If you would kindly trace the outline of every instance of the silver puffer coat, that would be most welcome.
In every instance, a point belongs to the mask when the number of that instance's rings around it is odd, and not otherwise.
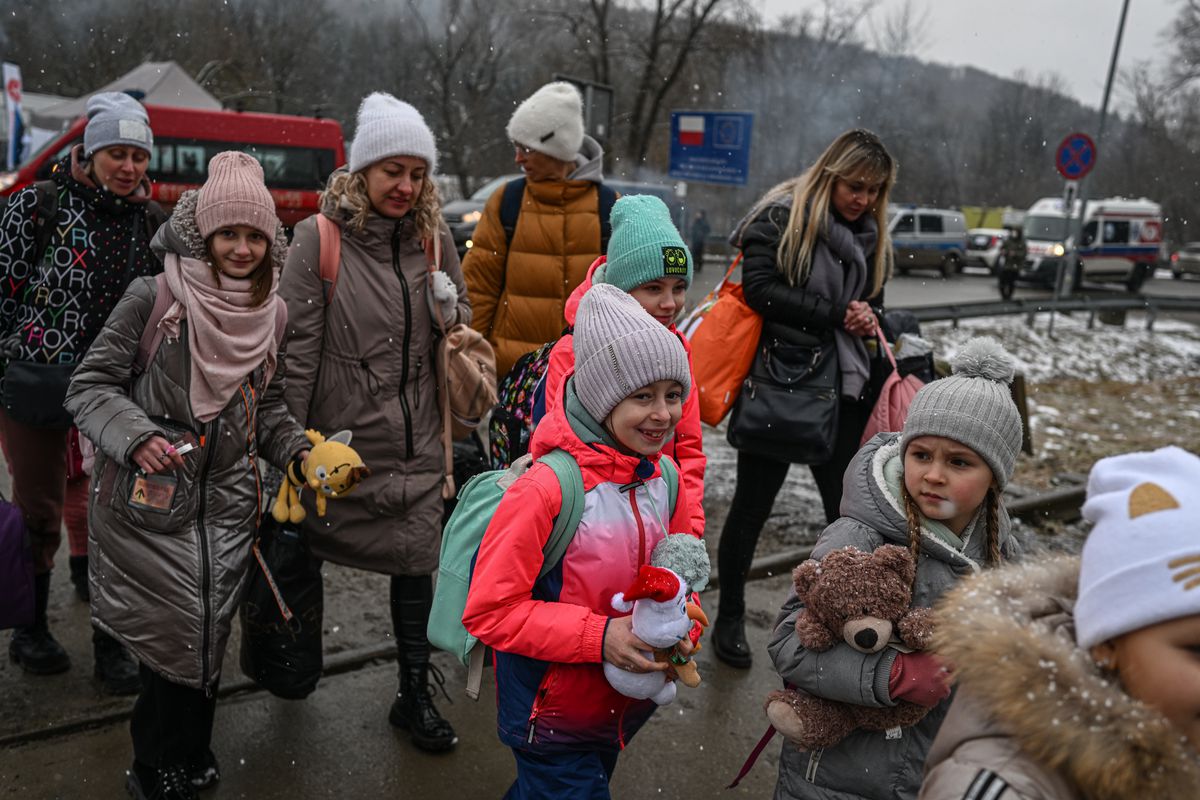
[[[199,689],[213,685],[218,678],[234,614],[249,575],[257,511],[267,503],[256,469],[256,455],[280,467],[309,445],[299,424],[289,415],[283,400],[286,362],[281,344],[277,370],[267,385],[262,367],[256,368],[220,414],[206,424],[195,420],[189,400],[191,358],[184,319],[178,340],[164,340],[145,372],[133,378],[133,361],[158,291],[154,278],[140,278],[129,287],[73,376],[65,403],[82,433],[97,445],[89,517],[89,543],[92,621],[122,642],[141,661],[172,681]],[[173,443],[190,436],[203,444],[183,457],[186,467],[164,474],[178,480],[167,511],[153,511],[130,504],[139,472],[130,457],[138,445],[157,433]],[[195,224],[182,198],[170,225],[176,232]],[[270,250],[278,268],[287,247],[280,234]],[[194,237],[166,235],[166,246],[177,250]]]

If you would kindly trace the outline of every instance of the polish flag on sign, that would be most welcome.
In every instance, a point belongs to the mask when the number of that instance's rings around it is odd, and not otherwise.
[[[679,116],[678,127],[679,144],[686,146],[700,146],[704,145],[705,120],[704,116]]]

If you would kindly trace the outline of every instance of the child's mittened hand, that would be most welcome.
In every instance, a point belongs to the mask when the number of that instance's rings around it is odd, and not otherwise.
[[[924,651],[899,654],[893,663],[889,677],[889,693],[892,699],[897,701],[904,700],[929,708],[933,707],[950,694],[949,675],[944,665],[936,656]]]
[[[435,320],[439,318],[448,326],[453,324],[456,313],[458,294],[457,287],[452,279],[445,273],[438,270],[430,274],[428,297],[430,312],[434,316]]]
[[[670,665],[666,662],[654,662],[645,658],[640,651],[649,651],[653,649],[632,633],[632,616],[610,618],[605,632],[603,646],[603,660],[623,670],[634,673],[643,673],[666,670]]]

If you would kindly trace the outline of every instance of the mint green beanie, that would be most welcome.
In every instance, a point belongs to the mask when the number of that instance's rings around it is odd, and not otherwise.
[[[649,195],[625,195],[616,200],[611,212],[612,231],[603,272],[597,272],[596,281],[609,284],[628,292],[645,283],[664,278],[681,278],[690,287],[693,274],[693,263],[691,254],[671,219],[669,209],[659,198]]]

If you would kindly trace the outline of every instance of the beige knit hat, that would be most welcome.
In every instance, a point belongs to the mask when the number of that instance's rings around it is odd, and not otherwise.
[[[195,215],[198,230],[205,239],[222,227],[241,225],[252,227],[264,233],[269,241],[273,241],[278,224],[273,198],[265,185],[262,167],[257,160],[245,153],[237,151],[224,151],[214,156],[209,163],[207,179],[199,190]]]
[[[581,94],[571,83],[559,81],[544,85],[519,105],[513,114],[506,128],[509,138],[516,143],[566,162],[574,162],[582,144],[584,135],[584,124]]]
[[[575,359],[574,383],[577,395],[587,412],[598,422],[602,422],[617,405],[636,390],[661,380],[675,380],[683,387],[684,400],[691,388],[691,373],[686,352],[678,336],[649,315],[632,296],[610,284],[596,284],[585,293],[579,305],[573,336]]]

